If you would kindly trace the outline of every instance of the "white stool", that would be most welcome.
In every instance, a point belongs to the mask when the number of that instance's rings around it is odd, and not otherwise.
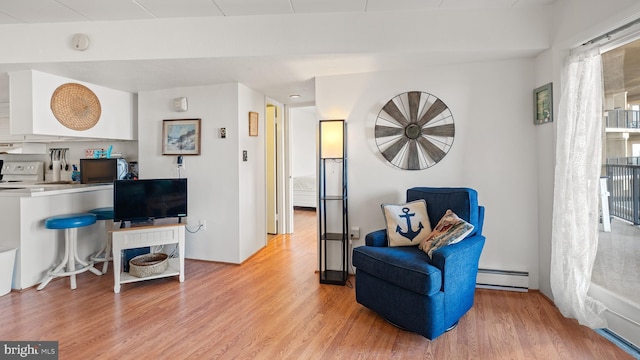
[[[101,250],[100,250],[89,258],[95,262],[103,262],[103,266],[102,271],[103,274],[107,273],[108,267],[108,262],[113,260],[112,255],[112,245],[111,232],[113,225],[113,207],[104,207],[90,210],[89,213],[95,214],[98,220],[103,220],[105,228],[105,238],[104,245]]]
[[[88,270],[97,275],[103,274],[93,266],[93,261],[86,262],[79,258],[77,248],[77,228],[95,224],[96,220],[96,215],[87,213],[56,216],[45,219],[45,227],[49,229],[65,229],[65,254],[63,259],[59,265],[53,270],[48,271],[46,277],[36,289],[41,290],[53,279],[57,277],[69,276],[71,283],[71,290],[76,289],[76,274],[84,272]],[[81,264],[80,268],[76,269],[76,263]],[[66,271],[62,270],[66,265]]]

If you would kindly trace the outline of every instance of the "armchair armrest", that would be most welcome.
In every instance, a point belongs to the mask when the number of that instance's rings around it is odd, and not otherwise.
[[[378,230],[370,233],[366,235],[365,240],[365,245],[368,246],[383,247],[387,247],[388,245],[388,241],[387,237],[386,230],[382,229],[383,230]]]
[[[432,264],[441,270],[443,275],[443,288],[449,284],[452,286],[469,277],[473,277],[473,283],[475,288],[475,277],[477,274],[479,260],[483,246],[485,241],[485,237],[481,235],[474,235],[463,240],[455,244],[445,246],[433,252],[432,257]]]
[[[472,306],[473,302],[477,276],[479,260],[485,241],[485,237],[481,235],[474,235],[455,244],[446,246],[433,252],[432,257],[432,264],[441,270],[442,276],[442,288],[445,298],[445,304],[449,304],[450,308],[445,315],[445,323],[449,326]]]

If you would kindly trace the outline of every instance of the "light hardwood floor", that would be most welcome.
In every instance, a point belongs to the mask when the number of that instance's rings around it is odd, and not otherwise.
[[[399,330],[356,302],[353,287],[319,284],[315,270],[317,261],[315,223],[315,213],[307,211],[296,211],[296,234],[270,237],[268,246],[242,265],[233,265],[186,260],[186,282],[180,283],[174,278],[123,285],[121,294],[114,294],[112,273],[99,277],[87,272],[79,276],[77,290],[69,290],[69,279],[54,280],[42,292],[31,289],[0,297],[0,340],[59,340],[60,359],[462,359],[630,359],[629,355],[591,330],[578,325],[576,321],[563,318],[547,299],[538,292],[520,293],[478,289],[474,307],[461,320],[457,328],[432,341],[415,334]]]

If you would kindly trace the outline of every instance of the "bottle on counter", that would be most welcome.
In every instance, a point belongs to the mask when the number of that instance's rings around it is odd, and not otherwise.
[[[81,176],[80,171],[78,171],[77,165],[73,164],[72,167],[73,167],[73,171],[71,175],[71,178],[73,182],[80,182],[81,180]]]

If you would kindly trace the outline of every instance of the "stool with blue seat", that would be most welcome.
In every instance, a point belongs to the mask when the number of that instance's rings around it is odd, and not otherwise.
[[[71,283],[71,289],[76,289],[76,274],[89,271],[97,275],[103,274],[93,266],[93,261],[85,261],[79,258],[77,248],[77,228],[88,226],[96,223],[96,215],[89,213],[78,213],[76,214],[63,215],[50,217],[45,220],[45,227],[48,229],[65,229],[65,251],[64,256],[60,264],[53,270],[48,271],[46,277],[36,289],[41,290],[53,279],[57,277],[69,276]],[[81,266],[76,269],[76,263]],[[62,270],[66,267],[66,271]]]
[[[103,207],[90,210],[89,213],[95,214],[98,221],[104,221],[105,231],[106,235],[105,236],[104,247],[96,253],[89,258],[95,262],[103,262],[102,274],[106,273],[108,269],[108,262],[113,260],[112,255],[112,247],[111,232],[113,225],[113,220],[114,216],[113,207]]]

